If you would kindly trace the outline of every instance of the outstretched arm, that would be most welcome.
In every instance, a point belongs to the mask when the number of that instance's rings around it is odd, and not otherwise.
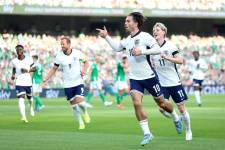
[[[99,31],[99,35],[107,41],[110,46],[111,46],[113,50],[118,51],[123,51],[123,46],[119,43],[121,42],[117,42],[112,39],[108,34],[106,27],[105,28],[105,25],[103,29],[98,28],[95,30]]]

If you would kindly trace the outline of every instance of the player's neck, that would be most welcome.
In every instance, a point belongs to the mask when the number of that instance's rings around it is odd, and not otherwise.
[[[165,39],[163,38],[159,39],[157,39],[157,41],[160,47],[162,46],[165,41]]]
[[[137,35],[140,31],[138,28],[136,29],[134,29],[134,30],[130,32],[131,37],[133,37]]]
[[[63,53],[66,55],[70,55],[72,53],[72,49],[71,48],[69,49],[65,52]]]

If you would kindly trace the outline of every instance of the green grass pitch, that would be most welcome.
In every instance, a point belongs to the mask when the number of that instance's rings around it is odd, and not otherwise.
[[[78,130],[78,123],[74,118],[71,109],[64,98],[56,99],[43,99],[46,106],[44,110],[38,113],[33,118],[27,113],[29,123],[25,124],[20,121],[19,111],[17,107],[17,100],[11,100],[7,101],[3,100],[0,101],[0,150],[136,150],[140,149],[163,150],[225,150],[225,95],[203,95],[203,107],[197,107],[194,101],[194,97],[190,95],[189,100],[186,104],[191,117],[191,121],[193,136],[193,140],[189,142],[185,141],[185,131],[180,135],[177,134],[171,120],[166,118],[159,113],[155,104],[150,96],[146,96],[143,100],[143,104],[148,115],[150,128],[155,137],[147,146],[143,147],[139,145],[143,135],[138,123],[136,120],[130,97],[126,97],[124,101],[125,109],[121,110],[117,109],[114,98],[110,97],[110,100],[114,101],[114,105],[110,107],[104,107],[98,98],[94,98],[91,103],[95,106],[89,110],[91,117],[91,123],[87,125],[85,130]]]

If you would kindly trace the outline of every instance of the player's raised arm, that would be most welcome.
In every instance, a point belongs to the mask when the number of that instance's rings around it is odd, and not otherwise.
[[[113,50],[118,51],[123,51],[124,49],[122,48],[124,48],[121,44],[121,43],[114,40],[108,35],[108,32],[105,26],[104,25],[103,29],[97,28],[96,30],[100,32],[98,33],[99,35],[100,36],[105,39],[112,48]]]

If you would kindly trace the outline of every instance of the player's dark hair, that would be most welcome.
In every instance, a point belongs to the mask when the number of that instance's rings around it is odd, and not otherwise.
[[[134,21],[138,23],[138,28],[140,28],[143,24],[145,20],[144,15],[143,17],[142,13],[138,12],[133,12],[131,13],[127,16],[132,16]]]
[[[67,37],[62,37],[61,40],[66,40],[67,44],[71,44],[71,40]]]
[[[18,44],[15,48],[15,49],[20,48],[24,49],[24,47],[22,45]]]

